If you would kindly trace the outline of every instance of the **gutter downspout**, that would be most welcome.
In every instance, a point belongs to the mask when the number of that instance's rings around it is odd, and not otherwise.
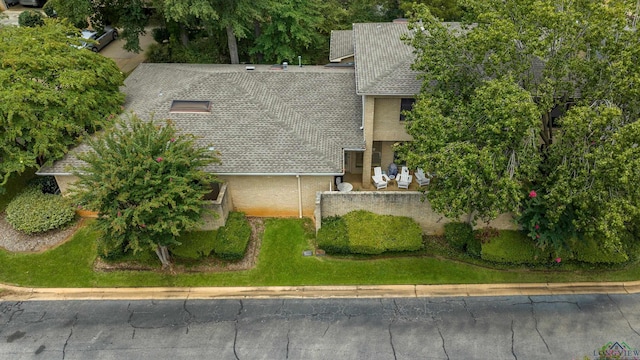
[[[361,107],[362,111],[361,124],[360,130],[364,130],[365,120],[365,112],[366,114],[365,107],[365,95],[362,95],[361,98],[361,103],[362,101]],[[366,139],[365,140],[366,142]]]
[[[298,187],[298,200],[299,214],[299,218],[301,218],[303,217],[302,206],[302,196],[301,183],[301,179],[299,174],[296,175]]]

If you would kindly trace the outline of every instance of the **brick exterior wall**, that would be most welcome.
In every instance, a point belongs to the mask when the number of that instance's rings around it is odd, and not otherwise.
[[[401,98],[375,98],[375,110],[373,124],[374,126],[373,141],[390,141],[394,142],[399,141],[408,141],[413,138],[406,133],[404,122],[400,121],[401,108]]]
[[[62,195],[65,196],[69,195],[70,187],[71,185],[79,179],[75,176],[55,176],[56,181],[60,189]]]
[[[294,176],[220,176],[227,184],[234,210],[243,212],[249,216],[270,217],[299,217],[299,204],[298,178]],[[315,194],[319,191],[327,191],[333,180],[333,176],[300,176],[300,182],[302,206],[302,217],[313,217],[315,206]]]
[[[372,191],[356,191],[347,193],[333,192],[317,192],[316,197],[316,208],[315,217],[317,231],[321,226],[319,219],[331,216],[341,216],[355,210],[364,210],[383,215],[405,216],[413,218],[421,227],[425,234],[442,234],[444,230],[444,224],[453,221],[433,211],[427,199],[421,201],[423,193],[415,191],[378,192]],[[499,229],[518,229],[510,214],[504,214],[489,223],[489,226]],[[476,227],[486,227],[485,223],[479,222]]]
[[[406,133],[405,127],[405,123],[400,121],[401,103],[401,97],[377,97],[366,95],[364,98],[364,123],[365,145],[366,147],[364,155],[362,181],[364,188],[373,189],[371,182],[371,166],[373,141],[383,141],[382,149],[376,149],[382,153],[382,166],[384,170],[393,161],[393,152],[392,145],[396,142],[412,140],[412,137]]]

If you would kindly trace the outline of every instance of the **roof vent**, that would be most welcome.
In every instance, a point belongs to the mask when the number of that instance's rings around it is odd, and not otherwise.
[[[206,113],[210,112],[210,101],[186,100],[173,100],[169,112],[172,113]]]

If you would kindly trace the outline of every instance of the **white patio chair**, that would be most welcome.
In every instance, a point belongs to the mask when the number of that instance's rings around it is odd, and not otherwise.
[[[409,186],[412,180],[412,176],[410,175],[407,167],[402,167],[402,171],[400,173],[398,179],[397,177],[398,188],[401,188],[408,189]]]
[[[379,189],[387,188],[387,186],[389,179],[387,175],[382,173],[382,171],[381,167],[375,167],[374,170],[374,174],[372,177],[373,181],[379,191]]]
[[[416,182],[417,182],[419,186],[424,186],[430,184],[430,178],[426,176],[422,168],[417,168],[416,172],[414,173]]]

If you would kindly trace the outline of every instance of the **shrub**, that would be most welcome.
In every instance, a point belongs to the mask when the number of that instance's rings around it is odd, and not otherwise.
[[[162,44],[164,41],[168,41],[170,37],[170,33],[168,29],[165,27],[157,27],[159,28],[154,28],[152,31],[152,36],[154,40],[158,43]]]
[[[233,212],[230,213],[225,226],[219,229],[213,248],[215,255],[223,259],[230,260],[238,260],[244,257],[247,247],[251,237],[251,227],[243,213]]]
[[[348,213],[343,217],[346,223],[350,249],[352,253],[363,254],[380,254],[389,251],[415,251],[421,249],[423,245],[422,240],[422,231],[418,224],[411,218],[405,217],[386,215],[379,215],[366,211],[360,210]]]
[[[350,253],[349,242],[346,223],[341,217],[336,216],[334,217],[329,217],[322,219],[322,226],[318,232],[316,240],[318,247],[331,254],[345,254]]]
[[[8,205],[6,209],[6,219],[13,228],[28,234],[37,233],[59,228],[73,221],[75,217],[75,212],[70,202],[62,196],[42,193],[40,189],[36,187],[28,187],[27,189],[15,197]]]
[[[482,244],[488,242],[499,235],[499,231],[492,227],[486,227],[481,229],[474,231],[473,239],[469,239],[465,247],[465,250],[467,254],[473,257],[480,258],[482,251]]]
[[[474,238],[473,229],[471,225],[467,223],[459,222],[451,222],[444,225],[444,232],[445,240],[454,248],[461,251],[466,251],[467,247],[467,244],[474,242]]]
[[[198,260],[209,256],[214,250],[214,244],[215,244],[218,231],[195,231],[186,233],[178,238],[180,245],[173,245],[171,248],[171,253],[177,257],[187,259]]]
[[[602,243],[589,236],[587,236],[582,239],[574,238],[570,240],[570,246],[573,251],[574,258],[579,261],[589,263],[606,263],[610,264],[619,263],[623,263],[629,260],[627,253],[619,247],[607,247]]]
[[[171,41],[167,44],[161,44],[155,43],[150,45],[146,52],[148,62],[161,63],[223,63],[227,61],[221,53],[216,42],[209,38],[204,37],[191,40],[186,48],[175,41]]]
[[[100,237],[97,241],[97,255],[101,258],[105,260],[117,260],[123,257],[126,252],[124,243],[119,243],[106,240]]]
[[[44,12],[48,17],[53,18],[57,18],[57,13],[53,7],[54,6],[50,3],[46,3],[42,8]]]
[[[41,13],[33,10],[27,10],[29,11],[24,11],[19,15],[18,20],[19,26],[24,27],[35,27],[42,26],[44,23],[43,17]]]
[[[171,56],[170,49],[169,45],[165,44],[152,43],[148,47],[145,53],[148,62],[153,63],[167,63],[171,62]]]
[[[488,242],[482,244],[481,259],[499,263],[526,264],[545,263],[549,261],[550,257],[549,253],[545,253],[538,248],[533,240],[529,239],[526,235],[519,231],[507,230],[502,230],[497,237],[493,238]]]

